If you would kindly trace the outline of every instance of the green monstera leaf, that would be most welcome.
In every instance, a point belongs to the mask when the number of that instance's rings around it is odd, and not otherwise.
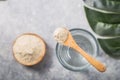
[[[115,12],[120,12],[120,0],[91,0],[87,1],[89,0],[84,0],[85,3],[90,6],[95,8],[108,11]]]
[[[93,6],[97,8],[109,11],[118,12],[120,12],[120,0],[94,0],[94,5]]]
[[[118,38],[106,39],[98,39],[98,41],[100,45],[105,52],[112,57],[116,58],[120,58],[120,37],[116,37]]]
[[[104,35],[111,36],[119,36],[120,34],[120,24],[111,24],[100,22],[98,22],[95,26],[94,31],[98,34],[104,36],[102,35],[106,36]]]
[[[120,59],[120,0],[84,0],[85,4],[85,6],[84,7],[87,19],[92,30],[101,37],[98,38],[98,41],[101,47],[104,51],[104,52],[112,57],[119,59],[118,58]]]
[[[91,9],[87,7],[83,7],[85,8],[86,16],[90,25],[90,26],[93,30],[94,32],[101,36],[106,37],[104,36],[111,37],[120,36],[120,14],[116,13],[102,12]]]

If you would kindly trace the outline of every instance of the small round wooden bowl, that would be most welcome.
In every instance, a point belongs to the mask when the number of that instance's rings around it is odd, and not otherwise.
[[[28,66],[32,66],[38,64],[40,62],[41,62],[45,55],[46,51],[46,45],[44,41],[39,35],[32,33],[25,33],[17,37],[13,43],[12,49],[14,58],[16,59],[16,61],[23,65]],[[35,60],[34,63],[30,64],[32,63],[24,63],[17,59],[17,57],[15,57],[15,55],[13,47],[16,42],[16,40],[20,37],[25,35],[29,35],[34,36],[40,39],[40,43],[44,44],[43,45],[42,48],[43,46],[42,51],[40,54],[40,56],[37,60],[36,58],[36,62]]]

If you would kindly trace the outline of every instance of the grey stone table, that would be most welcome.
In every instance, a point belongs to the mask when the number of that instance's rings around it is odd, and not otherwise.
[[[68,70],[61,66],[57,59],[55,51],[56,42],[53,39],[52,34],[53,36],[53,31],[58,27],[64,24],[66,24],[67,25],[69,29],[74,28],[80,28],[85,29],[93,33],[91,29],[90,29],[86,19],[82,3],[83,3],[82,0],[7,0],[5,1],[0,1],[0,80],[120,80],[120,60],[116,60],[112,58],[107,55],[101,50],[100,49],[100,53],[97,57],[98,60],[100,60],[105,63],[107,67],[107,71],[105,73],[101,73],[97,71],[92,67],[91,67],[87,70],[79,72],[73,72]],[[13,58],[12,49],[12,45],[15,38],[19,35],[27,32],[32,32],[41,35],[42,38],[46,41],[47,47],[47,52],[45,57],[43,61],[37,65],[32,67],[26,67],[20,64]]]

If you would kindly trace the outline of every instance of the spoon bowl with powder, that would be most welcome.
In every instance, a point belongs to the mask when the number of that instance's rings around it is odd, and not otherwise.
[[[73,38],[71,34],[68,29],[67,29],[63,27],[56,29],[54,33],[54,37],[57,42],[65,46],[71,47],[72,48],[78,52],[79,52],[79,54],[83,56],[92,66],[93,64],[93,68],[94,66],[98,71],[103,72],[107,69],[106,68],[101,62],[97,60],[87,53],[86,54],[86,50],[85,52],[82,48],[80,48]]]

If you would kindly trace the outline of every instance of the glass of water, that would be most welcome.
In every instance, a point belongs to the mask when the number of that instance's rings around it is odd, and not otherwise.
[[[59,61],[63,66],[69,70],[76,71],[80,71],[84,69],[89,67],[90,65],[85,58],[76,51],[69,47],[67,47],[58,43],[57,42],[56,49],[56,54]],[[98,45],[96,40],[94,36],[89,32],[85,30],[81,29],[71,29],[70,31],[77,44],[84,50],[89,54],[94,57],[96,57],[99,51]]]

